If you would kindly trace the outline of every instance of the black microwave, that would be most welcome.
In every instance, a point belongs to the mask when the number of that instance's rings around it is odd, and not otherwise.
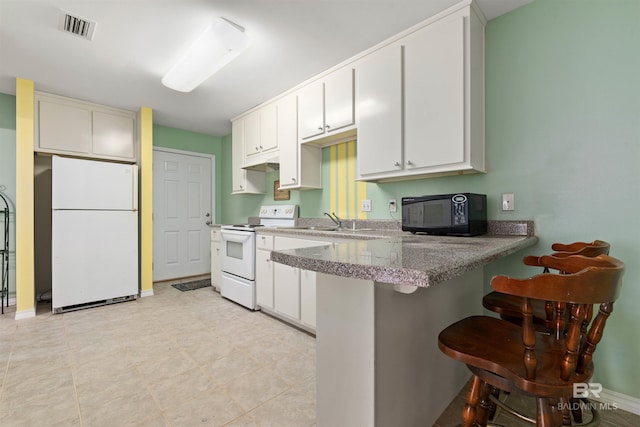
[[[402,197],[402,230],[414,233],[423,233],[436,235],[473,236],[487,233],[487,212],[486,195],[469,193],[433,195],[414,197]]]

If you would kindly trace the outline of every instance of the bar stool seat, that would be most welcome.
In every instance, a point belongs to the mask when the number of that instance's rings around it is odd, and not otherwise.
[[[440,333],[438,343],[440,350],[448,356],[467,365],[473,374],[463,413],[463,427],[485,426],[494,400],[491,396],[494,388],[536,397],[536,419],[528,421],[543,427],[567,425],[571,422],[569,412],[562,410],[561,404],[573,398],[573,384],[588,382],[594,371],[592,356],[602,336],[607,319],[613,310],[613,303],[619,295],[624,266],[621,261],[603,254],[593,258],[577,255],[563,257],[545,256],[539,257],[539,264],[547,269],[562,271],[566,274],[546,273],[523,279],[516,279],[505,276],[495,276],[491,281],[492,288],[496,291],[521,298],[521,326],[502,319],[485,316],[474,316],[463,319],[446,328]],[[546,300],[567,305],[570,315],[566,329],[560,335],[535,332],[531,299]],[[598,313],[592,322],[588,315],[594,304],[599,304]]]

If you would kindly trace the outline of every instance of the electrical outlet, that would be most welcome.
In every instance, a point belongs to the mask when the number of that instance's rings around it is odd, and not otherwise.
[[[503,193],[502,196],[502,211],[515,211],[514,193]]]
[[[397,200],[395,199],[390,199],[388,204],[390,213],[394,213],[397,212]]]
[[[361,200],[361,211],[364,212],[371,212],[372,207],[371,200],[367,199],[363,200]]]

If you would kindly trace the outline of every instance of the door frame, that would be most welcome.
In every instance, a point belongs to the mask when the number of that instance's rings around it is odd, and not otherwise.
[[[153,152],[159,151],[165,153],[182,155],[186,156],[206,158],[211,161],[211,218],[212,224],[216,224],[216,201],[215,197],[216,193],[215,182],[215,173],[216,169],[215,161],[216,157],[214,154],[194,152],[185,150],[175,149],[157,146],[154,146],[152,150],[152,160],[153,158]],[[155,195],[156,187],[154,184],[152,191],[154,197]],[[156,180],[152,173],[152,175],[152,181]],[[152,232],[152,239],[155,239],[155,237]],[[153,268],[152,270],[152,282],[153,280]],[[153,223],[152,225],[152,229],[153,231]]]

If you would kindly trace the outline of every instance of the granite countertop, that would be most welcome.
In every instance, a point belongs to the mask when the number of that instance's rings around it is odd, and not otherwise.
[[[259,230],[271,234],[304,238],[320,237],[340,239],[339,243],[335,243],[325,246],[271,252],[271,259],[276,262],[299,268],[323,273],[401,285],[428,287],[455,277],[493,261],[535,244],[538,239],[532,235],[532,228],[513,223],[508,225],[507,229],[521,235],[508,235],[492,234],[474,237],[459,237],[414,235],[396,230],[372,230],[351,232],[347,230],[338,232],[320,232],[313,230],[295,229],[283,230],[271,229]],[[496,232],[500,232],[500,228],[495,228]]]

